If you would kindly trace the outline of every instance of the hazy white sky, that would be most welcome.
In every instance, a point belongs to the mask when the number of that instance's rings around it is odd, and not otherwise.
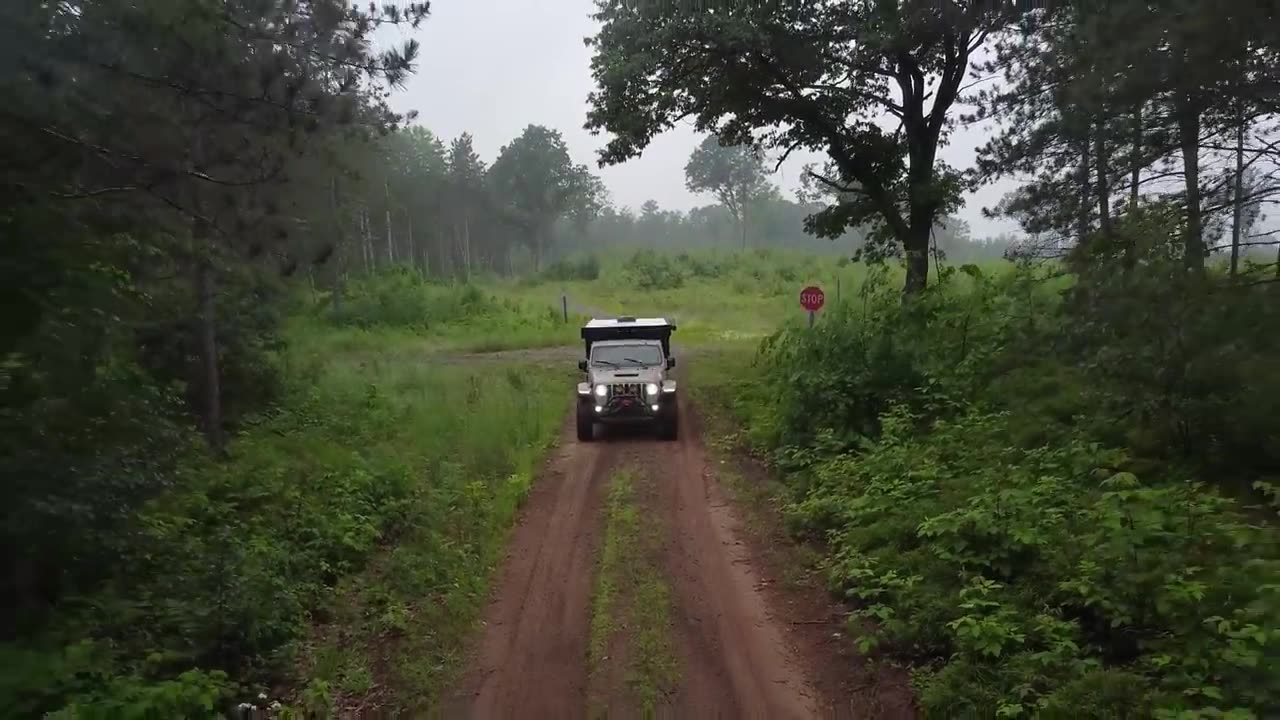
[[[596,152],[607,139],[584,130],[588,93],[595,87],[589,71],[591,53],[582,40],[595,33],[591,0],[432,0],[432,15],[417,31],[392,29],[385,40],[413,35],[422,45],[417,72],[391,101],[396,111],[418,110],[418,122],[446,140],[468,131],[473,135],[477,151],[487,163],[528,124],[541,124],[561,131],[575,161],[596,167]],[[680,126],[656,138],[640,157],[622,165],[596,169],[610,190],[615,204],[637,208],[650,198],[664,208],[684,210],[712,201],[709,197],[692,195],[684,187],[683,166],[701,137],[689,126]],[[986,188],[971,196],[959,215],[970,223],[975,237],[1016,230],[1015,224],[982,219],[980,207],[993,204],[1013,186],[1008,183]],[[972,165],[975,148],[984,141],[982,128],[959,129],[939,156],[962,169]],[[821,158],[796,152],[772,179],[787,192],[795,190],[802,164]]]

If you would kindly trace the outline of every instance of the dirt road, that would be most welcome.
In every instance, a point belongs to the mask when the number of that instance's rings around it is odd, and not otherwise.
[[[681,406],[681,440],[665,444],[641,433],[615,434],[592,443],[579,443],[566,423],[559,446],[535,484],[512,537],[508,555],[485,618],[485,626],[466,675],[443,709],[447,717],[500,718],[581,718],[592,714],[588,697],[591,680],[587,649],[591,628],[593,580],[602,534],[602,505],[612,474],[622,468],[648,476],[644,518],[664,527],[659,571],[670,585],[672,645],[679,657],[679,681],[662,696],[656,715],[705,718],[793,718],[829,716],[830,699],[821,697],[813,681],[812,654],[796,650],[801,638],[784,618],[772,618],[750,553],[739,537],[734,515],[712,473],[688,403]],[[609,716],[629,716],[640,712],[617,712],[619,701],[606,702]]]

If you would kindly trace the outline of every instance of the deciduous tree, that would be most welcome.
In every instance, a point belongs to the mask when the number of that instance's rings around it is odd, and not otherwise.
[[[951,114],[974,53],[1013,10],[1001,3],[922,0],[918,2],[806,0],[782,3],[736,3],[695,10],[662,3],[635,4],[598,0],[596,17],[602,28],[589,42],[597,90],[591,94],[587,128],[612,134],[600,157],[602,164],[617,163],[638,155],[655,136],[681,119],[691,118],[699,130],[716,134],[729,144],[750,144],[786,154],[799,147],[828,153],[836,173],[824,181],[852,195],[819,212],[811,229],[832,238],[852,226],[869,225],[876,244],[901,246],[907,258],[905,294],[917,293],[927,285],[929,236],[937,218],[958,206],[961,187],[959,174],[936,157],[951,127]]]
[[[716,135],[706,137],[692,153],[685,167],[686,187],[693,192],[710,192],[733,214],[738,226],[742,248],[747,248],[747,216],[749,209],[766,195],[769,188],[763,163],[758,155],[747,146],[725,146]]]
[[[576,211],[582,212],[596,203],[601,187],[585,167],[573,164],[560,132],[538,125],[529,125],[520,136],[502,148],[489,173],[491,187],[508,220],[524,232],[534,259],[535,269],[540,268],[554,222]]]

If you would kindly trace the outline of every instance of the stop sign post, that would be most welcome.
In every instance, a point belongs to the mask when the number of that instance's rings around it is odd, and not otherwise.
[[[800,304],[809,314],[809,326],[812,327],[814,322],[814,314],[823,307],[825,300],[825,295],[821,288],[816,286],[808,286],[803,289],[800,294]]]

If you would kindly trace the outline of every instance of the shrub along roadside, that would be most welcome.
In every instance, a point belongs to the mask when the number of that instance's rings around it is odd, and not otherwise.
[[[103,588],[61,602],[47,631],[0,645],[0,716],[30,717],[53,711],[67,717],[208,717],[234,697],[254,696],[296,665],[298,641],[334,601],[334,585],[362,569],[375,554],[397,570],[386,575],[397,591],[442,601],[452,621],[465,624],[534,462],[554,435],[563,411],[563,372],[536,368],[478,373],[454,366],[432,367],[407,354],[399,361],[357,364],[313,338],[296,344],[314,352],[290,355],[288,389],[280,410],[249,420],[225,462],[209,462],[192,444],[169,487],[130,517],[116,572]],[[425,635],[418,650],[448,659],[456,634]],[[309,705],[324,705],[326,692],[310,692]],[[406,550],[380,554],[394,544]],[[389,604],[382,615],[396,617]]]
[[[377,344],[383,331],[424,334],[432,345],[451,350],[479,352],[518,348],[577,344],[580,319],[572,315],[566,323],[558,302],[541,303],[490,295],[476,285],[431,282],[412,268],[395,267],[354,279],[340,295],[326,294],[313,304],[312,313],[326,327],[338,329],[356,342],[372,333],[372,340]]]
[[[768,451],[792,488],[787,517],[795,533],[824,541],[830,584],[880,629],[861,639],[915,665],[920,702],[927,715],[942,717],[1261,717],[1280,704],[1280,552],[1275,525],[1230,496],[1243,483],[1264,479],[1274,460],[1264,444],[1225,462],[1217,448],[1251,436],[1276,435],[1276,425],[1233,424],[1258,417],[1260,399],[1243,394],[1235,373],[1247,370],[1255,386],[1271,387],[1276,375],[1257,370],[1272,341],[1243,325],[1245,318],[1261,322],[1271,313],[1267,291],[1232,294],[1229,308],[1216,287],[1172,287],[1156,257],[1122,288],[1088,276],[1062,302],[1025,271],[991,279],[971,267],[972,291],[945,284],[904,309],[894,292],[872,282],[862,301],[827,316],[815,331],[788,331],[767,342],[755,367],[722,368],[706,376],[706,397],[719,400],[741,420],[752,443]],[[1195,380],[1174,387],[1125,381],[1142,367],[1097,366],[1103,358],[1153,363],[1136,352],[1158,342],[1163,331],[1187,341],[1150,372]],[[1127,326],[1133,312],[1149,305],[1168,314],[1165,320],[1150,308],[1142,328]],[[1166,413],[1123,414],[1123,408],[1166,407]],[[1127,316],[1107,316],[1123,298]],[[1237,339],[1227,347],[1213,340],[1228,334]]]

